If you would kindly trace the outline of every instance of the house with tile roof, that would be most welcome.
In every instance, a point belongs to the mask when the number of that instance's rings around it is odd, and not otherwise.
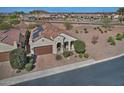
[[[75,40],[77,39],[69,35],[64,31],[49,23],[45,23],[44,25],[36,27],[35,30],[34,28],[32,32],[31,30],[30,42],[29,40],[30,46],[31,54],[39,55],[48,54],[59,54],[64,52],[62,51],[74,51],[74,45],[73,45]]]
[[[2,32],[1,30],[0,33],[0,62],[7,61],[9,60],[9,55],[10,51],[13,51],[11,50],[18,48],[16,47],[21,47],[21,43],[25,40],[24,34],[23,36],[22,32],[25,32],[20,30],[14,29],[10,29],[10,30]]]

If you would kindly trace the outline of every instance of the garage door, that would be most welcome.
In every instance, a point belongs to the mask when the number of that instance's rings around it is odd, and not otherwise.
[[[0,52],[0,62],[8,61],[9,59],[9,52]]]
[[[36,55],[38,55],[51,54],[52,52],[52,45],[47,45],[49,46],[43,46],[34,48],[34,51]]]

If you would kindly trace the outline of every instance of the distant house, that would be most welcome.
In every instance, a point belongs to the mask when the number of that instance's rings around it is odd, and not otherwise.
[[[9,59],[9,55],[10,51],[13,51],[11,50],[18,48],[16,47],[21,47],[22,43],[25,39],[24,35],[21,33],[22,31],[16,29],[12,29],[6,32],[0,32],[0,62],[4,61],[8,61]]]
[[[36,27],[31,33],[30,42],[31,53],[37,55],[52,54],[57,54],[64,53],[62,52],[67,50],[70,51],[74,51],[74,45],[73,45],[75,40],[77,39],[67,34],[63,31],[60,29],[56,27],[51,24],[44,24],[46,25]]]

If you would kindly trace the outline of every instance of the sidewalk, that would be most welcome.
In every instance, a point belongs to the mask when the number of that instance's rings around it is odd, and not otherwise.
[[[27,74],[22,75],[20,76],[16,76],[11,78],[0,80],[0,84],[1,86],[12,85],[26,81],[32,80],[35,79],[44,77],[52,75],[59,73],[60,73],[76,69],[90,65],[94,64],[97,62],[93,59],[88,59],[90,60],[75,63],[67,65],[62,66],[49,69],[41,71],[34,72]]]
[[[110,58],[108,58],[101,60],[95,61],[94,59],[90,59],[86,61],[79,62],[67,65],[62,66],[49,69],[40,71],[34,72],[27,74],[22,75],[20,76],[16,76],[11,78],[0,80],[0,85],[3,86],[12,85],[23,82],[35,79],[44,77],[60,73],[76,69],[91,65],[104,62],[117,58],[124,56],[124,53]]]

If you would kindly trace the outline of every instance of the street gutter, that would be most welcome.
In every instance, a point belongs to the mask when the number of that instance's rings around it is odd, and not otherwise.
[[[53,68],[40,71],[30,73],[19,76],[17,76],[1,80],[0,81],[0,85],[3,86],[12,85],[23,82],[36,79],[45,77],[53,75],[64,72],[73,70],[81,68],[92,65],[99,63],[105,62],[110,60],[124,56],[124,53],[113,57],[112,57],[101,60],[95,61],[94,59],[90,59],[85,61],[73,63],[68,65],[61,66]]]

